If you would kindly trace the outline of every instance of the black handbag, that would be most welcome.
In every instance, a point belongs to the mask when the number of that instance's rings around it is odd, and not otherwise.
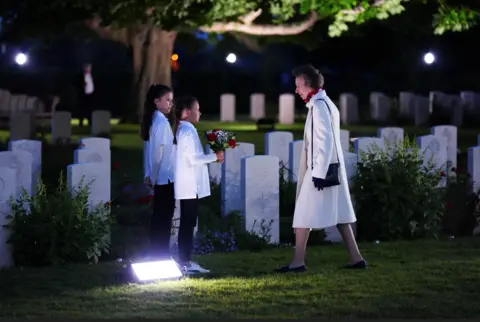
[[[324,99],[320,99],[325,102],[331,116],[331,127],[334,140],[334,146],[336,153],[337,159],[337,163],[333,163],[329,165],[326,175],[323,182],[323,187],[330,187],[340,185],[339,176],[339,172],[340,164],[338,156],[338,152],[336,146],[336,142],[333,125],[333,116],[331,112],[330,108],[328,104]],[[313,126],[314,122],[313,117],[313,109],[316,106],[312,106],[311,109],[312,120],[311,125],[311,139],[310,137],[311,145],[311,167],[313,172],[313,134]]]

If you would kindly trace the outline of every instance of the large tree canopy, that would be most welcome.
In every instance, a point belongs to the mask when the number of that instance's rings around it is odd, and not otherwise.
[[[432,17],[425,17],[432,20],[433,33],[441,34],[447,31],[461,31],[469,29],[478,22],[480,11],[475,1],[414,0],[235,0],[56,0],[2,0],[0,6],[0,14],[3,18],[5,34],[16,35],[26,34],[32,35],[57,33],[61,30],[74,30],[80,32],[79,26],[86,26],[101,37],[118,41],[131,49],[133,59],[134,83],[133,87],[135,100],[132,105],[142,106],[146,88],[152,83],[171,83],[170,59],[177,32],[187,32],[198,29],[210,33],[228,33],[258,36],[279,36],[296,35],[308,30],[321,20],[328,22],[328,34],[332,37],[340,36],[353,24],[360,24],[372,19],[384,19],[404,12],[407,2],[417,2],[436,7],[437,13]]]

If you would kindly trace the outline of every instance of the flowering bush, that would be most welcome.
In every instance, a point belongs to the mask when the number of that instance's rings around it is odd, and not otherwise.
[[[209,145],[213,152],[223,151],[228,148],[235,148],[237,145],[235,133],[223,130],[217,129],[213,129],[215,130],[210,130],[205,132],[205,137]]]
[[[10,237],[8,243],[12,245],[12,251],[15,265],[28,266],[36,266],[53,265],[77,262],[97,262],[102,253],[108,253],[110,249],[110,231],[113,221],[110,212],[110,203],[100,204],[93,208],[89,207],[88,199],[89,193],[89,183],[83,184],[76,191],[72,191],[68,188],[62,174],[59,179],[57,189],[47,190],[46,186],[40,181],[36,193],[31,197],[25,192],[16,200],[11,200],[11,213],[7,218],[8,222],[5,227],[10,231]]]
[[[358,220],[357,227],[359,238],[366,240],[387,240],[407,238],[436,237],[441,233],[444,208],[444,188],[440,188],[441,172],[431,161],[424,167],[424,156],[419,150],[415,143],[406,138],[403,143],[398,143],[386,151],[375,149],[370,153],[363,153],[357,165],[357,172],[351,185],[352,197],[355,201],[355,208]]]

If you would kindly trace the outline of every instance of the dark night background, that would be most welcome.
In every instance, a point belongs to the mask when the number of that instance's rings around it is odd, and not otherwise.
[[[205,34],[182,34],[177,37],[175,51],[179,56],[179,70],[173,73],[173,86],[177,94],[186,93],[192,94],[199,98],[204,114],[218,114],[221,94],[227,92],[237,94],[237,114],[249,114],[249,94],[256,92],[266,93],[267,104],[276,104],[280,93],[295,91],[290,71],[296,64],[311,63],[321,70],[325,77],[327,93],[334,99],[342,92],[355,92],[359,97],[361,106],[366,104],[370,91],[382,91],[393,96],[404,90],[425,94],[431,90],[439,90],[450,93],[466,90],[480,91],[480,47],[475,45],[480,36],[480,27],[461,33],[449,33],[439,36],[433,34],[432,17],[424,8],[407,10],[403,14],[384,21],[375,21],[359,26],[351,26],[351,31],[339,38],[329,38],[326,33],[327,22],[317,25],[313,31],[295,38],[297,44],[285,37],[280,43],[271,42],[260,52],[254,52],[229,35],[214,37],[216,41],[207,41]],[[114,116],[121,116],[128,107],[131,76],[131,64],[128,50],[120,44],[100,39],[85,42],[68,37],[58,37],[48,46],[37,40],[3,44],[1,54],[0,87],[14,92],[40,96],[50,94],[61,95],[64,103],[75,96],[72,85],[81,77],[83,63],[91,61],[101,109],[111,110]],[[13,58],[18,51],[28,52],[29,64],[22,67],[15,65]],[[428,50],[435,54],[436,62],[432,65],[424,65],[423,56]],[[237,62],[229,65],[224,59],[229,52],[237,54]],[[311,50],[304,48],[306,43],[317,47]]]

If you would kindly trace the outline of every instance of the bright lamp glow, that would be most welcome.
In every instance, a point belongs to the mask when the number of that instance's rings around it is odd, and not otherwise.
[[[435,57],[431,52],[424,54],[424,62],[429,65],[433,63],[435,61]]]
[[[15,62],[19,65],[23,65],[27,63],[28,59],[28,58],[24,53],[20,53],[15,56]]]
[[[182,277],[183,275],[180,269],[174,260],[161,260],[163,261],[158,261],[138,263],[132,263],[131,266],[136,278],[140,281],[143,282],[156,280],[173,279]]]
[[[235,54],[233,53],[231,53],[227,55],[226,60],[227,62],[232,64],[236,62],[237,58]]]

